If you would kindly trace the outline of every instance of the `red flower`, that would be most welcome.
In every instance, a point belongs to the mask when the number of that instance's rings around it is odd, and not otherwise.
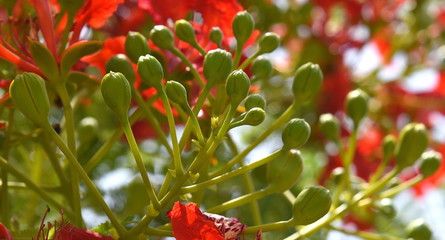
[[[103,26],[108,18],[115,12],[119,4],[123,3],[123,0],[86,0],[83,6],[76,16],[75,18],[75,22],[86,23],[94,28],[99,28]]]
[[[184,205],[179,202],[176,202],[172,210],[167,213],[167,217],[171,219],[171,223],[174,235],[177,240],[224,240],[225,238],[216,226],[214,222],[210,220],[205,219],[203,213],[199,209],[196,203],[189,203]]]
[[[8,229],[1,223],[0,224],[0,239],[9,240],[13,240],[12,236]]]
[[[101,74],[105,74],[105,65],[108,60],[113,56],[119,54],[124,54],[125,52],[125,48],[124,46],[126,37],[124,36],[121,36],[113,38],[108,38],[104,41],[103,48],[98,52],[92,55],[87,56],[81,59],[83,61],[87,62],[91,65],[96,67],[103,73]]]

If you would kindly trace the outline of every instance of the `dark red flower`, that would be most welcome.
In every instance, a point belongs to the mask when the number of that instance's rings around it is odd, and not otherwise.
[[[0,224],[0,239],[9,240],[13,240],[12,235],[8,229],[1,223]]]

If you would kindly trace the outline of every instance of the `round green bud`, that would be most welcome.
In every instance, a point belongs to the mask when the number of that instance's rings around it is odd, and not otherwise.
[[[267,164],[267,180],[269,187],[279,193],[283,192],[295,185],[302,172],[303,168],[303,162],[300,151],[294,149],[290,149],[287,153],[285,152],[275,159],[274,159]]]
[[[259,94],[250,94],[246,99],[244,105],[247,111],[255,107],[262,108],[260,109],[265,109],[266,103],[266,102],[263,96]]]
[[[299,193],[293,205],[293,220],[296,225],[307,225],[312,223],[316,221],[328,213],[332,203],[331,197],[328,190],[320,186],[313,186],[306,188]]]
[[[392,135],[387,135],[383,140],[383,151],[384,159],[390,159],[394,154],[395,149],[397,144],[397,142],[396,138]]]
[[[280,40],[279,36],[276,33],[268,32],[261,36],[260,39],[258,41],[258,52],[262,54],[271,52],[278,48],[280,44]]]
[[[162,86],[162,80],[164,76],[164,74],[162,66],[158,60],[154,57],[148,54],[140,57],[137,64],[138,72],[143,82],[149,86],[151,86],[159,90]]]
[[[385,216],[389,218],[393,218],[395,217],[397,213],[393,203],[392,199],[388,198],[384,198],[384,199],[379,200],[376,205],[377,210]]]
[[[187,96],[187,92],[184,86],[180,83],[176,81],[167,81],[165,90],[168,97],[171,101],[183,107],[187,107],[189,106]]]
[[[192,25],[189,22],[183,19],[182,19],[175,22],[175,32],[177,37],[181,40],[188,43],[193,46],[198,44],[197,43],[194,27],[193,29]]]
[[[337,185],[341,183],[342,183],[343,179],[344,179],[345,169],[342,167],[336,167],[331,173],[331,177],[330,177],[333,184]]]
[[[157,25],[153,27],[153,28],[150,32],[150,38],[155,45],[162,49],[164,49],[168,50],[174,48],[173,41],[174,41],[174,37],[172,33],[166,26],[162,25]]]
[[[224,50],[220,49],[216,49],[208,52],[205,56],[203,66],[203,73],[207,81],[207,83],[211,86],[224,83],[228,76],[232,70],[232,64],[233,66],[232,58],[231,54]]]
[[[319,124],[321,132],[330,140],[333,141],[337,141],[339,140],[340,132],[340,126],[338,118],[333,115],[334,114],[327,113],[326,114],[322,114],[319,119]]]
[[[439,168],[442,162],[442,154],[436,151],[426,151],[428,152],[424,152],[421,156],[420,171],[423,177],[428,177],[434,174]]]
[[[119,54],[110,58],[107,62],[105,68],[107,73],[108,72],[119,72],[123,74],[127,79],[130,83],[132,85],[134,84],[135,80],[135,73],[132,64],[128,61],[126,56],[123,54]]]
[[[232,27],[233,33],[237,42],[238,47],[242,47],[245,43],[249,38],[253,32],[254,30],[254,20],[252,16],[246,11],[241,11],[236,14],[232,22]]]
[[[430,240],[432,237],[432,232],[429,227],[425,222],[423,219],[416,219],[408,224],[406,231],[407,233],[407,238],[415,240]]]
[[[211,31],[210,32],[210,40],[219,46],[220,46],[223,38],[223,34],[221,29],[218,27],[212,27]]]
[[[427,131],[424,125],[420,123],[408,123],[402,130],[399,137],[399,140],[396,146],[395,153],[397,168],[401,169],[405,168],[414,164],[417,159],[418,159],[428,146],[428,136]]]
[[[261,56],[254,60],[251,67],[251,71],[255,78],[262,79],[267,79],[271,76],[273,71],[273,67],[271,61],[267,58]]]
[[[12,82],[9,89],[10,95],[14,104],[24,115],[35,123],[41,125],[48,121],[48,117],[50,109],[50,104],[44,80],[38,75],[33,73],[24,73],[16,76]]]
[[[317,64],[310,63],[306,63],[298,68],[295,74],[293,83],[292,88],[296,100],[302,103],[306,103],[314,98],[321,88],[323,79],[323,75],[320,68]]]
[[[256,126],[262,123],[264,120],[266,116],[266,115],[265,111],[261,108],[257,107],[253,107],[255,108],[252,108],[248,111],[247,112],[243,120],[243,124],[245,125]]]
[[[94,139],[97,135],[99,125],[97,120],[95,118],[91,117],[84,117],[79,123],[77,128],[76,128],[79,141],[87,143]]]
[[[295,118],[296,119],[291,119],[284,128],[283,132],[282,133],[282,140],[284,145],[283,148],[290,149],[295,149],[300,147],[306,143],[310,135],[311,131],[311,129],[308,123],[303,119],[299,119]]]
[[[245,99],[249,92],[250,88],[250,80],[246,73],[242,70],[235,70],[227,77],[226,86],[226,92],[230,99],[230,100],[232,107],[236,107]]]
[[[127,116],[131,101],[131,89],[130,85],[128,81],[123,74],[120,73],[110,72],[103,77],[101,84],[101,91],[104,99],[106,103],[118,116],[121,120],[127,117]]]
[[[150,48],[149,48],[147,39],[141,33],[137,32],[130,31],[127,35],[126,37],[125,44],[125,51],[130,60],[134,63],[138,62],[139,57],[150,53]]]
[[[366,115],[368,111],[368,101],[369,97],[367,93],[366,93],[360,89],[356,89],[348,93],[346,99],[346,111],[348,116],[352,119],[354,123],[354,127],[358,127],[360,120],[364,118]]]

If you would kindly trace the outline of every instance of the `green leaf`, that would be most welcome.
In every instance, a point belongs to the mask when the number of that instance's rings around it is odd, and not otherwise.
[[[107,221],[105,222],[100,224],[96,227],[92,229],[91,230],[98,233],[102,235],[108,235],[111,229],[113,229],[113,227],[109,221]]]
[[[31,40],[30,41],[30,51],[33,59],[42,72],[49,81],[55,81],[59,80],[59,72],[58,65],[55,58],[54,57],[48,49],[41,43],[37,41]]]
[[[91,54],[96,52],[102,48],[102,42],[100,41],[83,41],[76,43],[69,47],[62,53],[61,60],[61,64],[60,68],[61,74],[62,77],[66,76],[73,65],[77,62],[83,57]]]

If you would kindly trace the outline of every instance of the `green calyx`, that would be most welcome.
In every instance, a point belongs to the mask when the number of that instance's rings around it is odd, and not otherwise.
[[[127,79],[130,83],[132,85],[134,84],[135,78],[135,73],[132,65],[128,60],[126,56],[122,54],[118,54],[110,58],[107,62],[105,66],[106,72],[119,72],[123,74]]]
[[[130,60],[134,63],[137,63],[140,56],[143,56],[150,53],[150,48],[149,48],[147,39],[141,33],[137,32],[130,31],[127,35],[125,42],[125,51]]]
[[[320,90],[322,85],[323,77],[320,67],[316,64],[310,63],[306,63],[298,68],[295,74],[293,83],[292,88],[296,101],[303,103],[311,101]]]
[[[238,47],[242,47],[245,43],[249,38],[253,32],[254,28],[254,21],[252,16],[246,11],[241,11],[243,12],[238,12],[235,16],[232,22],[232,27],[233,33],[237,42]]]
[[[367,93],[360,89],[356,89],[348,93],[347,97],[346,98],[346,111],[348,116],[352,119],[354,123],[354,127],[357,128],[359,124],[359,123],[366,115],[368,111],[368,101],[369,97]]]
[[[288,149],[296,149],[300,147],[306,143],[311,133],[311,129],[308,123],[303,119],[299,119],[295,118],[296,119],[291,119],[286,125],[282,133],[282,140],[284,145],[283,148]]]
[[[332,141],[337,141],[339,140],[340,132],[340,126],[338,118],[333,115],[334,114],[327,113],[326,114],[322,114],[319,119],[319,126],[321,131],[326,137],[327,138]]]
[[[423,177],[428,177],[434,174],[439,168],[442,162],[442,154],[436,151],[426,151],[428,152],[424,152],[421,156],[420,171]]]
[[[143,82],[149,86],[151,86],[157,89],[158,90],[163,87],[162,86],[162,80],[164,76],[164,74],[162,66],[158,60],[154,57],[148,54],[140,57],[137,64],[138,72],[141,77]]]
[[[331,197],[328,190],[320,186],[312,186],[307,188],[306,188],[299,193],[293,205],[293,217],[292,221],[297,225],[307,225],[312,223],[316,221],[328,213],[332,203]]]
[[[407,229],[406,227],[407,238],[415,240],[430,240],[432,237],[432,232],[430,228],[425,222],[424,220],[420,219],[416,219],[408,224]]]
[[[175,33],[178,38],[183,41],[188,43],[193,46],[198,45],[196,38],[195,31],[190,23],[190,22],[187,21],[183,19],[182,19],[175,22]]]
[[[266,80],[271,76],[273,71],[273,67],[271,61],[268,59],[264,57],[261,56],[259,57],[253,61],[251,68],[252,73],[255,78],[258,79]]]
[[[232,107],[236,107],[245,99],[249,92],[250,86],[250,80],[246,73],[242,70],[235,70],[227,77],[226,86],[226,92],[230,99],[230,100]]]
[[[264,110],[266,106],[266,101],[262,95],[258,94],[250,94],[246,99],[244,103],[246,110],[247,111],[251,109],[256,107],[260,108]]]
[[[41,125],[48,121],[48,117],[50,109],[50,104],[48,96],[46,89],[45,82],[39,75],[32,73],[22,73],[24,74],[17,75],[10,86],[10,96],[15,105],[24,115],[35,123]]]
[[[185,88],[181,83],[174,81],[167,81],[165,90],[168,97],[171,101],[179,105],[184,108],[189,108],[189,106],[187,98],[187,92]]]
[[[258,53],[262,54],[269,53],[273,51],[278,48],[280,44],[280,40],[279,36],[276,33],[268,32],[259,38],[258,43]]]
[[[224,83],[232,70],[232,64],[233,66],[232,58],[231,54],[224,50],[220,49],[216,49],[208,52],[204,58],[203,73],[207,81],[207,83],[211,86]]]
[[[157,46],[162,49],[169,50],[173,49],[174,47],[173,43],[174,41],[174,37],[171,31],[166,27],[162,25],[157,25],[153,27],[153,28],[150,32],[150,38],[156,46]]]
[[[222,30],[218,27],[212,27],[211,32],[210,30],[210,35],[209,37],[211,41],[218,45],[220,48],[223,37],[223,35]]]
[[[256,126],[262,123],[265,119],[266,115],[265,111],[261,108],[257,107],[253,107],[238,117],[230,124],[230,128],[232,128],[244,125]]]
[[[395,149],[397,144],[397,142],[396,138],[392,135],[387,135],[383,140],[383,149],[384,159],[390,159],[394,154]]]
[[[303,170],[303,162],[301,154],[298,150],[292,149],[285,153],[285,152],[277,158],[273,160],[267,164],[267,181],[270,188],[279,193],[280,193],[289,189],[295,185]]]
[[[129,83],[125,76],[121,73],[110,72],[103,77],[101,84],[101,92],[104,99],[107,104],[110,108],[112,110],[117,114],[120,120],[126,119],[128,116],[128,111],[130,106],[131,100],[131,88]]]
[[[402,130],[400,134],[399,140],[396,146],[395,153],[396,160],[397,166],[400,170],[405,168],[414,164],[417,159],[418,159],[428,146],[428,136],[426,128],[423,124],[419,123],[410,123],[405,126]]]

